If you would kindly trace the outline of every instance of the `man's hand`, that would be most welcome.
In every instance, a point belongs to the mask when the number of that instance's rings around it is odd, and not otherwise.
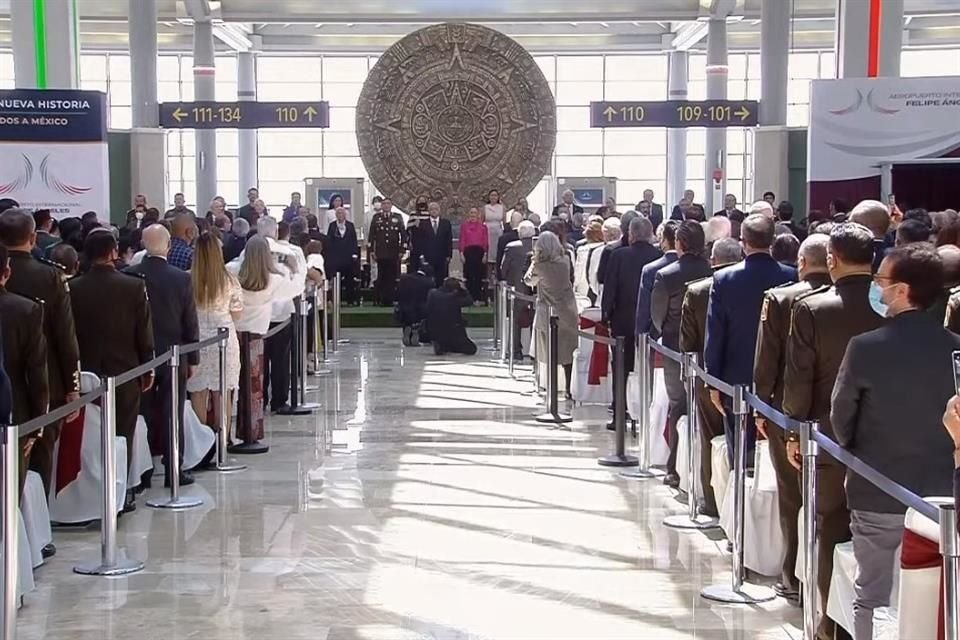
[[[65,397],[66,405],[80,398],[80,392],[68,392]],[[72,421],[76,419],[79,415],[79,409],[66,417],[65,421]]]
[[[722,401],[720,390],[712,389],[710,391],[710,398],[712,403],[715,407],[722,415],[726,415],[726,412],[723,406]]]
[[[152,371],[143,376],[141,379],[141,388],[142,392],[148,391],[153,387],[155,380],[155,373]]]
[[[942,420],[945,427],[954,443],[955,449],[960,449],[960,396],[953,396],[947,403],[945,412]]]
[[[802,471],[802,459],[800,455],[800,443],[796,441],[787,441],[786,446],[787,458],[790,464],[799,471]]]
[[[891,227],[895,229],[902,223],[903,219],[903,213],[895,203],[890,205],[890,211]]]
[[[758,415],[755,419],[755,422],[758,433],[762,436],[763,439],[768,439],[767,430],[767,422],[766,418]]]
[[[187,378],[190,379],[194,377],[199,369],[199,365],[187,365]]]

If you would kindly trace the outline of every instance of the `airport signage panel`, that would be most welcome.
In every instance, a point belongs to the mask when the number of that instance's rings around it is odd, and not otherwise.
[[[671,100],[667,101],[602,102],[591,102],[591,127],[596,128],[621,127],[666,127],[677,128],[700,127],[752,127],[758,124],[759,102],[747,100],[720,100],[698,101]]]
[[[324,101],[304,102],[256,102],[252,101],[220,102],[185,102],[163,103],[159,104],[160,126],[164,128],[195,129],[249,129],[272,128],[325,128],[329,126],[329,112],[328,103]]]

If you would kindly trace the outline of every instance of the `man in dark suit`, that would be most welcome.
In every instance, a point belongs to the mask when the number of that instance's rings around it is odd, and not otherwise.
[[[715,273],[709,302],[706,334],[705,361],[707,372],[730,384],[750,385],[753,380],[754,357],[762,304],[765,291],[778,285],[796,280],[796,271],[775,261],[769,252],[775,236],[774,221],[768,216],[757,214],[747,217],[741,228],[741,239],[746,257],[743,262]],[[732,410],[732,400],[711,389],[711,396],[718,409],[725,414],[725,429],[730,467],[733,468],[737,422]],[[746,467],[752,468],[754,459],[755,431],[753,420],[749,418],[747,429]]]
[[[79,398],[80,387],[79,352],[70,295],[63,269],[49,261],[36,259],[30,254],[35,242],[35,221],[29,212],[16,208],[5,211],[0,217],[0,242],[8,249],[11,274],[6,286],[9,291],[25,297],[44,300],[43,326],[47,347],[47,370],[50,408],[54,409]],[[31,469],[37,471],[44,483],[45,493],[49,495],[54,459],[54,447],[60,434],[60,422],[46,427],[33,448],[30,461]],[[100,313],[104,312],[103,301],[101,297]]]
[[[671,219],[662,226],[660,234],[660,247],[663,252],[660,258],[646,265],[643,269],[637,298],[636,317],[636,335],[648,334],[655,339],[659,338],[659,332],[653,325],[651,321],[651,296],[656,276],[660,270],[677,261],[678,257],[676,246],[676,234],[680,223]]]
[[[878,200],[864,200],[855,206],[849,215],[849,220],[860,224],[868,228],[874,236],[874,256],[872,264],[873,273],[877,272],[884,257],[890,247],[887,241],[887,235],[891,225],[891,219],[888,207]]]
[[[22,424],[47,412],[49,403],[46,344],[43,332],[43,309],[41,303],[7,291],[6,285],[11,273],[7,249],[0,245],[0,324],[2,328],[3,352],[3,366],[9,377],[13,404],[12,424]],[[22,496],[30,453],[36,433],[20,437],[19,491]]]
[[[84,253],[91,266],[88,272],[72,281],[70,291],[83,369],[101,376],[116,376],[151,360],[154,355],[154,342],[149,301],[145,281],[134,275],[118,272],[113,265],[117,255],[117,242],[108,230],[93,230],[85,240]],[[141,392],[151,389],[155,375],[151,372],[142,378],[119,386],[116,392],[116,433],[126,438],[128,466],[132,455],[134,433],[140,406]],[[125,511],[136,509],[132,490],[127,493]],[[104,309],[104,303],[109,299],[110,309]]]
[[[695,207],[703,208],[703,205],[694,202],[695,192],[690,189],[685,190],[681,201],[674,206],[671,212],[671,219],[676,220],[684,220],[688,218],[688,213]]]
[[[663,220],[663,208],[661,204],[654,202],[655,192],[649,188],[643,191],[643,198],[638,204],[636,210],[649,218],[655,230],[658,229]]]
[[[467,355],[476,355],[477,346],[467,336],[465,319],[463,318],[462,309],[473,305],[473,299],[456,278],[448,278],[440,288],[434,289],[428,294],[426,306],[426,325],[437,356],[447,353],[455,353]]]
[[[519,223],[517,230],[518,239],[507,244],[504,250],[503,260],[501,265],[501,279],[520,293],[529,295],[531,292],[524,282],[524,276],[529,266],[533,250],[533,245],[536,228],[532,222],[526,220]],[[514,299],[513,317],[518,327],[522,324],[520,319],[526,316],[532,318],[533,309],[530,303]],[[513,350],[512,357],[516,360],[522,360],[523,356],[521,331],[516,329],[513,333]]]
[[[400,214],[392,210],[392,202],[388,197],[382,201],[380,210],[372,218],[368,235],[368,258],[372,257],[376,260],[378,273],[375,289],[377,302],[382,306],[392,306],[394,301],[396,282],[400,272],[400,263],[407,246],[407,233]]]
[[[797,300],[831,283],[827,262],[829,236],[817,233],[810,236],[800,245],[798,265],[799,282],[770,289],[765,295],[757,343],[754,368],[754,392],[765,402],[780,410],[782,403],[787,340],[790,329],[792,307]],[[770,441],[770,454],[777,480],[780,527],[784,537],[785,551],[782,561],[781,580],[774,588],[778,595],[792,601],[799,600],[799,583],[795,575],[798,544],[798,516],[801,503],[800,480],[796,470],[786,454],[786,434],[776,426],[767,424],[765,419],[758,416],[756,420],[759,432]]]
[[[873,235],[866,227],[855,223],[840,223],[831,231],[828,261],[833,286],[810,294],[796,301],[793,306],[790,332],[787,339],[783,392],[783,411],[794,420],[818,420],[822,434],[835,438],[830,417],[831,395],[848,342],[855,336],[880,327],[887,322],[871,308],[870,293],[872,280],[871,267],[874,254]],[[820,596],[826,607],[832,571],[835,545],[850,539],[850,518],[844,488],[845,468],[828,455],[821,453],[817,466],[817,532],[819,540],[818,572]],[[837,627],[825,614],[819,623],[818,637],[833,638]],[[788,437],[787,456],[799,468],[799,444],[792,433]]]
[[[161,224],[154,224],[144,230],[142,237],[147,254],[141,263],[127,270],[144,278],[149,299],[151,321],[156,351],[163,354],[174,345],[183,345],[200,341],[196,304],[190,274],[168,264],[165,258],[171,242],[169,233]],[[180,415],[171,414],[171,366],[165,365],[157,368],[155,386],[142,398],[148,408],[144,413],[150,435],[151,445],[156,453],[166,457],[171,427],[175,428],[181,443],[180,452],[182,463],[183,447],[182,421]],[[179,384],[181,400],[186,400],[186,380],[193,375],[199,363],[199,351],[187,355],[186,372],[182,366]],[[181,471],[181,485],[191,484],[194,478],[187,472]],[[165,480],[168,487],[170,480],[169,475]]]
[[[251,228],[255,230],[259,216],[253,204],[259,199],[259,192],[256,187],[252,187],[247,191],[248,203],[240,207],[237,211],[237,216],[244,218],[249,224]]]
[[[831,423],[839,445],[893,481],[920,496],[949,496],[952,486],[951,440],[940,425],[943,407],[955,392],[951,352],[960,349],[960,338],[942,327],[926,310],[936,301],[942,287],[943,271],[941,260],[931,245],[917,244],[895,249],[885,257],[872,287],[881,294],[872,298],[874,310],[892,318],[885,326],[851,338],[846,350],[831,397]],[[873,638],[873,609],[889,605],[897,551],[903,536],[905,506],[848,469],[846,473],[846,495],[850,511],[854,554],[858,568],[855,579],[856,595],[853,602],[855,638]]]
[[[599,262],[597,272],[597,280],[599,285],[605,285],[607,269],[612,254],[617,248],[629,246],[629,227],[633,219],[639,216],[638,212],[629,211],[624,213],[620,220],[620,228],[621,234],[619,240],[609,242],[600,252]]]
[[[705,246],[705,235],[701,225],[693,221],[686,221],[676,227],[676,245],[677,260],[659,271],[656,275],[651,294],[651,322],[663,345],[674,350],[679,350],[682,309],[686,284],[712,274],[709,262],[704,256]],[[673,487],[679,487],[679,476],[676,470],[678,440],[677,421],[687,413],[685,386],[682,377],[680,364],[664,358],[664,378],[669,399],[668,428],[670,450],[664,484]],[[665,224],[664,231],[669,227]]]
[[[634,368],[636,337],[636,309],[641,277],[644,267],[661,257],[661,251],[651,243],[654,237],[652,225],[647,218],[637,217],[630,222],[629,229],[630,246],[617,248],[611,253],[606,271],[601,309],[603,321],[609,324],[613,337],[625,337],[625,363],[626,373],[632,372]]]
[[[335,220],[331,222],[328,228],[324,253],[327,276],[332,281],[339,272],[341,276],[343,301],[350,304],[356,302],[355,283],[356,278],[355,268],[359,255],[359,245],[355,225],[347,219],[347,213],[345,207],[338,207],[335,211]]]
[[[523,220],[521,214],[514,212],[511,216],[511,222],[505,228],[497,243],[496,254],[496,261],[497,279],[502,281],[504,279],[502,268],[505,251],[507,246],[511,243],[519,240],[518,226]]]
[[[411,231],[411,270],[417,272],[421,259],[431,266],[435,280],[436,286],[440,287],[447,277],[449,272],[449,263],[453,254],[453,242],[452,227],[450,221],[441,217],[441,208],[439,202],[432,202],[428,204],[429,219],[422,220]]]
[[[575,195],[572,190],[568,189],[561,194],[561,202],[554,207],[552,211],[551,217],[559,217],[566,222],[571,222],[575,213],[583,214],[583,208],[575,202]]]
[[[701,484],[703,488],[703,500],[702,513],[712,517],[719,517],[716,501],[711,484],[712,472],[712,439],[725,434],[723,416],[713,404],[702,381],[697,379],[696,387],[701,453]],[[687,284],[682,306],[679,343],[681,351],[697,353],[699,361],[703,363],[706,334],[707,310],[713,279],[712,275]],[[711,267],[714,273],[723,268],[738,262],[743,258],[740,242],[729,238],[721,238],[713,243],[711,249]]]
[[[729,218],[731,225],[731,237],[739,238],[740,226],[746,216],[744,212],[738,208],[738,202],[735,194],[726,194],[724,198],[724,208],[714,213],[714,217],[719,216]]]
[[[422,342],[429,342],[424,320],[426,316],[426,302],[430,291],[435,288],[434,278],[430,265],[421,263],[416,273],[407,273],[400,276],[397,288],[397,301],[395,311],[395,316],[402,328],[402,343],[406,346],[417,346]]]

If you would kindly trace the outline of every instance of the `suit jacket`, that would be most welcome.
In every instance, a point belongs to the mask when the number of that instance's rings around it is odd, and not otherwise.
[[[501,267],[502,279],[521,293],[530,293],[524,282],[524,276],[529,266],[530,259],[533,249],[533,237],[521,240],[516,240],[510,243],[505,247],[503,261]]]
[[[762,304],[765,291],[778,285],[796,280],[796,269],[779,264],[768,253],[757,253],[749,256],[743,261],[715,273],[708,308],[705,353],[705,362],[708,372],[730,384],[750,384],[753,379],[753,365]]]
[[[431,220],[421,220],[419,224],[411,229],[411,242],[413,256],[423,256],[427,263],[435,266],[444,264],[446,260],[451,259],[453,254],[453,241],[452,226],[449,220],[441,217],[438,220],[436,233]]]
[[[496,251],[496,256],[497,274],[498,280],[504,280],[502,268],[505,250],[508,244],[519,240],[518,229],[506,228],[505,230],[498,240]]]
[[[656,275],[651,295],[651,321],[653,326],[662,337],[662,343],[672,349],[679,349],[682,317],[682,311],[687,283],[709,276],[713,271],[708,261],[703,257],[691,254],[685,254],[676,261],[660,270]]]
[[[663,212],[663,208],[661,204],[651,203],[651,209],[650,214],[648,217],[653,226],[654,230],[658,229],[663,220],[664,215]]]
[[[944,327],[959,335],[960,333],[960,287],[954,287],[951,291],[947,301],[944,320]]]
[[[684,220],[684,215],[680,208],[679,204],[676,204],[673,208],[671,212],[671,220]],[[702,204],[692,203],[692,205],[696,205],[702,208]]]
[[[40,303],[10,292],[0,286],[0,323],[2,327],[3,353],[3,367],[9,377],[12,395],[13,424],[21,424],[47,412],[49,401],[46,343],[43,332],[43,309]]]
[[[874,257],[872,265],[872,269],[873,273],[877,273],[882,262],[890,246],[885,239],[874,239]]]
[[[0,336],[0,425],[7,425],[11,423],[13,407],[11,381],[3,365],[3,361],[5,356],[3,352],[3,339],[1,334]],[[2,332],[2,328],[0,328],[0,335]]]
[[[781,407],[783,390],[787,340],[790,329],[792,309],[795,302],[824,286],[829,286],[831,281],[828,273],[813,273],[801,282],[778,286],[767,291],[764,298],[754,363],[754,392],[763,400],[776,408]]]
[[[708,276],[687,284],[682,304],[679,347],[681,351],[698,353],[702,362],[706,333],[706,321],[709,298],[713,282],[713,276]],[[713,268],[713,272],[717,272],[717,268]]]
[[[84,370],[103,376],[114,376],[147,362],[154,357],[154,341],[146,283],[139,277],[117,271],[111,267],[97,264],[92,266],[89,272],[71,281],[71,297],[80,351],[80,359]],[[104,309],[104,300],[110,300],[110,309]]]
[[[841,278],[832,287],[818,291],[797,301],[793,308],[790,334],[787,341],[786,365],[784,373],[783,409],[785,414],[799,420],[819,420],[821,431],[834,438],[830,417],[832,391],[849,341],[855,336],[883,326],[887,320],[874,312],[869,302],[869,293],[872,277],[865,274]],[[821,464],[836,464],[830,456],[820,456]]]
[[[142,276],[146,283],[155,346],[157,353],[164,353],[174,345],[190,344],[199,340],[199,330],[196,304],[190,274],[168,264],[163,257],[148,256],[139,264],[129,268],[129,272]],[[199,365],[199,351],[187,355],[188,365]]]
[[[457,344],[467,339],[466,324],[461,308],[473,306],[473,300],[468,292],[463,289],[453,292],[449,291],[444,288],[437,288],[430,291],[427,297],[426,308],[426,324],[431,340],[436,343],[447,344]]]
[[[44,303],[43,324],[47,347],[48,381],[51,407],[55,408],[65,404],[66,393],[80,391],[79,365],[80,357],[70,294],[63,268],[52,262],[36,259],[26,252],[10,251],[11,276],[6,286],[9,291],[31,299],[35,297]],[[104,298],[100,299],[100,314],[105,311]]]
[[[651,319],[651,297],[656,276],[663,268],[676,262],[678,258],[676,251],[669,251],[656,260],[648,264],[643,268],[637,298],[635,328],[636,336],[647,332],[655,339],[659,337],[659,330],[654,328]]]
[[[243,252],[247,239],[237,235],[231,231],[223,235],[223,250],[224,262],[228,263],[235,259]]]
[[[426,314],[426,301],[430,291],[434,289],[435,283],[434,278],[415,273],[400,275],[397,287],[397,314],[401,325],[412,325],[423,320]]]
[[[953,444],[942,424],[943,407],[955,392],[951,352],[960,348],[960,337],[944,329],[933,317],[922,311],[907,311],[891,319],[885,326],[854,337],[849,342],[832,392],[831,421],[837,441],[854,455],[892,480],[920,496],[948,496],[952,488]],[[905,513],[905,506],[848,469],[846,484],[847,501],[850,509],[889,513]]]
[[[610,255],[606,269],[602,302],[602,318],[609,323],[614,336],[635,336],[637,301],[642,273],[645,266],[660,258],[662,254],[658,248],[647,242],[639,242],[632,245],[615,249]]]
[[[624,245],[620,243],[608,243],[601,251],[599,258],[599,262],[597,270],[597,280],[600,285],[605,284],[605,280],[606,272],[610,257],[614,251]]]
[[[359,245],[355,225],[349,221],[345,221],[345,233],[341,236],[336,222],[330,223],[327,232],[324,254],[325,262],[330,270],[334,270],[340,267],[352,265],[355,257],[359,255]]]
[[[555,217],[559,215],[562,210],[565,210],[565,206],[562,204],[558,204],[552,209],[551,217]],[[573,213],[584,213],[583,207],[575,203],[572,206]]]

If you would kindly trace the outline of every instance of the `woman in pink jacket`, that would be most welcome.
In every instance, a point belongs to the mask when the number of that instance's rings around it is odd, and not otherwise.
[[[488,230],[482,221],[478,208],[471,208],[460,228],[460,250],[464,276],[467,288],[476,303],[485,300],[483,283],[485,278],[486,258],[489,248]]]

